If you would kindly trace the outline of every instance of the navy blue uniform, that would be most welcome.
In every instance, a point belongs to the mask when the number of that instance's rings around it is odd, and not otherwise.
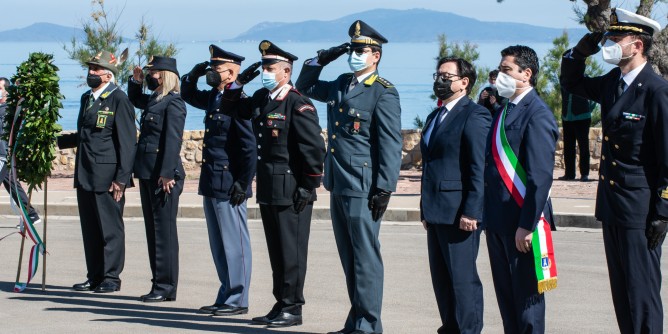
[[[491,116],[488,110],[464,96],[448,111],[443,123],[434,128],[435,119],[442,107],[435,110],[427,118],[424,129],[430,131],[428,139],[423,136],[420,144],[423,160],[423,167],[421,191],[421,219],[428,223],[428,247],[432,281],[443,326],[439,329],[439,333],[480,333],[483,326],[483,294],[481,281],[478,275],[476,265],[481,229],[474,231],[465,231],[458,228],[461,215],[476,219],[479,223],[482,219],[484,182],[483,180],[485,140],[491,124]]]

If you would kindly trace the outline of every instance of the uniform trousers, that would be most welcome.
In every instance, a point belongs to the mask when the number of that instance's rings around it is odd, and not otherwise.
[[[124,267],[125,253],[125,241],[123,215],[125,199],[124,194],[119,203],[115,201],[111,192],[105,191],[101,192],[87,191],[77,187],[77,197],[87,270],[87,279],[96,285],[104,281],[120,285],[120,275]]]
[[[237,307],[249,307],[249,291],[252,268],[252,257],[249,232],[247,222],[247,200],[240,205],[234,206],[227,200],[204,196],[203,200],[209,238],[209,242],[220,285],[216,299],[215,304]]]
[[[364,197],[355,197],[332,194],[330,198],[333,229],[336,242],[346,281],[351,308],[348,314],[344,327],[345,331],[361,330],[368,333],[382,333],[381,313],[383,293],[384,269],[380,249],[379,235],[381,219],[374,221],[368,208],[368,199]]]
[[[575,178],[576,146],[576,141],[580,153],[579,170],[581,176],[588,176],[589,174],[590,161],[589,142],[589,131],[591,119],[583,119],[585,120],[569,121],[563,121],[563,135],[564,153],[565,175],[568,178]]]
[[[310,233],[311,218],[314,202],[310,202],[299,214],[295,211],[293,205],[274,205],[260,204],[260,208],[272,271],[273,285],[273,294],[277,302],[273,309],[297,315],[301,315],[301,306],[306,303],[303,292],[307,265],[308,244]]]
[[[436,224],[428,224],[427,236],[429,260],[432,282],[443,327],[438,328],[438,333],[481,333],[483,326],[483,288],[477,271],[476,262],[479,246],[481,229],[472,232],[460,230],[457,223],[452,225]]]
[[[614,307],[619,328],[621,333],[663,333],[663,310],[660,292],[661,284],[661,276],[660,263],[662,242],[652,251],[648,250],[645,229],[630,228],[603,222],[603,237]]]
[[[533,252],[521,253],[516,249],[514,235],[505,235],[487,231],[486,237],[495,292],[503,323],[505,333],[512,334],[545,333],[545,302],[544,295],[538,293],[537,281],[533,256]]]
[[[159,188],[157,179],[139,179],[139,187],[146,233],[149,259],[152,276],[152,285],[151,292],[170,298],[176,298],[179,270],[179,249],[176,220],[180,195],[183,189],[183,179],[176,182],[170,193],[166,198],[163,191],[155,195],[155,190]]]

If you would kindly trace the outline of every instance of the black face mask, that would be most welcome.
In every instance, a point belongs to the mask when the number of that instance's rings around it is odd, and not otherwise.
[[[439,99],[443,101],[446,100],[451,97],[454,93],[451,88],[452,81],[450,80],[443,80],[443,79],[439,77],[434,83],[433,85],[433,89],[435,96]]]
[[[89,73],[86,79],[87,85],[91,88],[95,88],[99,87],[102,83],[102,81],[101,76],[92,74]]]
[[[158,79],[154,78],[152,75],[148,74],[145,76],[145,80],[147,84],[147,88],[152,91],[156,90],[159,86],[160,85]]]
[[[216,88],[221,84],[222,80],[222,79],[219,73],[211,70],[207,70],[206,75],[206,83],[210,86],[214,88]]]

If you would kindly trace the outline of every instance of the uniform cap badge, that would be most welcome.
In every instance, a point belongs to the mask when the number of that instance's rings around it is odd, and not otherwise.
[[[262,55],[266,55],[266,51],[268,50],[271,45],[271,43],[266,41],[262,43],[261,42],[260,48],[262,52]]]

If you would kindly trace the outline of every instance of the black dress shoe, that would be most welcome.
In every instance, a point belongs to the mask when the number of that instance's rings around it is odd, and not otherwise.
[[[302,315],[294,315],[290,313],[286,312],[280,312],[277,316],[273,318],[268,321],[267,326],[275,328],[278,327],[285,327],[301,325],[302,323]]]
[[[326,334],[349,334],[352,332],[350,331],[346,331],[345,329],[341,329],[341,330],[333,332],[329,332]]]
[[[575,180],[575,177],[570,177],[565,175],[557,178],[559,180],[566,181],[570,181]]]
[[[590,180],[588,176],[589,175],[582,175],[580,181],[583,182],[589,182]]]
[[[104,281],[95,288],[94,291],[96,293],[109,293],[113,292],[120,291],[120,283],[118,284],[106,281]]]
[[[215,316],[227,316],[244,314],[248,313],[248,307],[238,307],[226,305],[223,305],[213,312],[214,317]]]
[[[95,284],[89,280],[84,281],[86,282],[74,284],[72,288],[76,291],[92,291],[96,289],[99,284]]]
[[[174,297],[167,297],[163,295],[156,293],[152,292],[148,294],[141,296],[140,299],[142,302],[149,303],[159,302],[168,301],[174,301],[177,299]]]
[[[281,313],[280,309],[272,309],[267,315],[259,317],[256,317],[252,318],[252,322],[256,324],[258,324],[265,325],[269,323],[269,321],[277,316]]]
[[[212,304],[214,305],[205,306],[201,307],[198,312],[204,314],[212,314],[219,308],[225,305],[223,304]]]

